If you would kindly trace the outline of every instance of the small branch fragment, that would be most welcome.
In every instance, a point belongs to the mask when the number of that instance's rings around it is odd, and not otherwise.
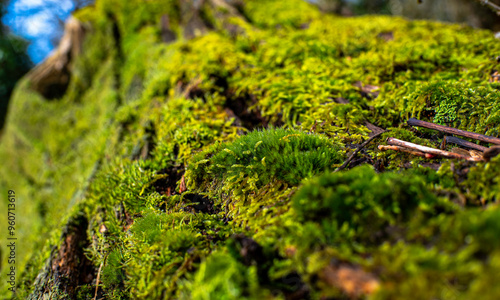
[[[381,132],[385,132],[385,130],[384,129],[373,124],[367,121],[365,121],[365,126],[372,132],[369,135],[369,137],[371,137]]]
[[[500,154],[500,146],[494,146],[492,147],[487,149],[483,154],[484,159],[487,161],[488,161],[492,158]]]
[[[395,151],[408,153],[417,156],[429,158],[433,158],[435,156],[434,155],[427,153],[426,153],[419,151],[415,151],[408,148],[398,146],[388,145],[380,145],[379,144],[378,149],[384,151],[389,150],[393,150]]]
[[[373,140],[378,137],[383,133],[387,131],[384,131],[386,130],[379,132],[371,137],[359,146],[344,163],[344,164],[335,170],[334,172],[337,172],[342,170],[346,168],[348,165],[357,154],[360,150],[361,150]]]
[[[470,161],[482,161],[482,159],[480,158],[464,156],[460,154],[450,152],[424,146],[404,141],[390,137],[387,139],[387,143],[390,145],[400,146],[419,151],[426,153],[434,154],[435,155],[449,158],[462,159]]]
[[[465,156],[470,157],[471,155],[469,151],[465,149],[456,147],[455,147],[451,149],[450,152],[459,154]]]
[[[446,136],[445,138],[447,143],[450,143],[476,150],[483,152],[489,148],[467,141],[466,141],[457,137],[450,136]]]
[[[470,138],[489,143],[500,144],[500,138],[497,138],[480,134],[475,133],[462,130],[446,126],[434,124],[429,122],[418,120],[414,118],[410,118],[407,122],[408,125],[422,127],[439,131],[447,133],[461,136]]]
[[[500,6],[497,5],[493,3],[488,0],[475,0],[481,3],[483,5],[488,7],[498,15],[500,15]]]
[[[95,292],[93,300],[96,300],[98,295],[98,290],[99,286],[100,276],[104,262],[104,260],[103,260],[100,265],[98,271],[97,275],[96,284]]]
[[[482,152],[475,150],[470,150],[469,153],[471,157],[474,157],[483,158],[483,154],[484,156],[483,152]]]

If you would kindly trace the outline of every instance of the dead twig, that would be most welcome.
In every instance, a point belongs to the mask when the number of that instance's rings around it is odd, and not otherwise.
[[[500,146],[494,146],[492,147],[487,149],[483,154],[484,159],[487,161],[488,161],[492,158],[500,154]]]
[[[378,149],[384,151],[391,150],[408,153],[413,155],[422,157],[431,158],[435,157],[433,154],[421,152],[422,151],[415,151],[411,149],[399,146],[389,145],[380,145],[379,144]]]
[[[500,144],[500,139],[493,137],[475,133],[462,130],[446,126],[440,125],[435,124],[419,120],[414,118],[410,118],[407,122],[408,125],[422,127],[439,131],[447,133],[461,136],[470,138],[489,143]]]
[[[498,15],[500,15],[500,6],[496,5],[497,4],[492,3],[488,0],[475,0],[483,5],[488,7],[492,10]]]
[[[345,169],[352,160],[357,154],[360,150],[361,150],[372,141],[376,138],[378,137],[385,132],[387,132],[384,130],[377,133],[361,144],[350,156],[344,163],[344,164],[337,168],[334,172],[337,172],[342,170]]]
[[[449,158],[462,159],[470,161],[483,161],[483,159],[475,157],[469,157],[459,154],[429,147],[424,146],[397,139],[391,137],[387,139],[387,143],[390,145],[400,146],[419,151],[426,153],[434,154],[435,155]]]
[[[464,140],[457,137],[449,136],[445,136],[445,141],[448,143],[450,143],[465,147],[477,150],[483,152],[489,148],[467,141]]]
[[[105,259],[106,261],[107,255],[106,257],[101,263],[98,270],[96,281],[96,285],[95,294],[93,300],[95,300],[97,299],[99,283],[100,279],[100,276]]]

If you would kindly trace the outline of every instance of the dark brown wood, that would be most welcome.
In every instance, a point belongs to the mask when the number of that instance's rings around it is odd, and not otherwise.
[[[486,161],[488,161],[492,158],[500,154],[500,146],[494,146],[490,148],[489,148],[484,152],[483,156]]]
[[[361,149],[362,149],[373,140],[378,137],[385,132],[385,130],[380,132],[379,132],[371,137],[360,145],[350,156],[344,163],[343,165],[337,168],[334,172],[336,172],[345,169],[348,165]]]
[[[470,161],[482,161],[482,158],[462,156],[463,155],[434,148],[428,147],[397,139],[391,137],[387,139],[387,143],[390,145],[400,146],[415,150],[440,156],[449,158],[462,159]]]
[[[457,137],[450,136],[446,136],[445,138],[447,143],[450,143],[476,150],[483,152],[489,148],[467,141],[464,140]]]
[[[381,132],[385,132],[385,130],[384,129],[373,124],[367,121],[365,121],[365,126],[372,132],[369,135],[369,137],[371,137]]]
[[[419,120],[414,118],[410,118],[407,122],[408,125],[413,126],[422,127],[439,131],[447,133],[461,136],[470,138],[489,143],[500,144],[500,138],[493,137],[466,131],[450,127],[431,123]]]

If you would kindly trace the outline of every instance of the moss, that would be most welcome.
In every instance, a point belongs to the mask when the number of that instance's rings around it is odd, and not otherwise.
[[[394,226],[398,223],[406,221],[418,210],[425,211],[431,211],[431,207],[437,205],[438,201],[431,192],[426,189],[424,180],[415,176],[404,176],[390,173],[378,175],[369,167],[359,167],[343,174],[327,174],[305,184],[294,196],[293,207],[302,221],[313,221],[322,224],[322,232],[332,232],[341,241],[344,237],[364,240],[368,240],[377,234],[369,229],[372,228],[377,231],[386,226]],[[330,236],[331,241],[338,239]]]
[[[74,62],[70,85],[64,98],[50,102],[29,91],[29,82],[22,82],[15,92],[11,112],[0,147],[0,193],[15,188],[18,198],[19,228],[19,298],[41,297],[39,279],[46,279],[46,296],[62,294],[50,269],[54,259],[50,248],[61,249],[63,225],[77,214],[88,220],[85,254],[96,270],[101,270],[98,296],[113,299],[204,298],[347,298],[348,290],[328,277],[341,265],[364,271],[378,282],[379,289],[370,296],[376,299],[457,297],[470,300],[482,289],[493,299],[498,292],[488,288],[498,272],[498,169],[498,159],[476,164],[439,159],[431,162],[407,154],[378,151],[376,143],[368,144],[348,170],[332,173],[370,134],[366,121],[389,130],[382,139],[390,136],[438,148],[439,135],[425,130],[411,130],[404,123],[409,116],[496,136],[498,85],[490,75],[499,67],[495,57],[500,45],[490,32],[454,25],[381,16],[345,18],[321,13],[305,1],[249,1],[234,11],[207,0],[199,12],[210,31],[190,40],[181,38],[169,44],[161,43],[159,24],[162,15],[168,15],[172,29],[179,37],[187,21],[181,1],[128,1],[102,0],[76,14],[89,28],[82,55]],[[92,281],[74,287],[80,298],[93,297],[97,273],[88,272]],[[378,168],[366,166],[355,167],[366,162]]]
[[[496,245],[486,246],[482,243],[489,239],[490,235],[497,231],[498,222],[494,221],[498,212],[494,210],[481,211],[473,210],[465,212],[459,212],[455,215],[445,217],[441,216],[431,221],[427,226],[411,227],[417,243],[410,246],[400,243],[393,245],[386,244],[381,247],[374,257],[378,264],[387,264],[387,280],[399,283],[381,291],[376,298],[384,299],[399,295],[410,297],[416,287],[423,288],[423,292],[417,296],[424,298],[438,294],[452,294],[461,299],[465,299],[478,292],[472,286],[482,285],[481,280],[488,281],[491,276],[489,262],[482,261],[479,257],[485,255],[495,260],[497,250]],[[432,246],[425,249],[419,243],[424,236],[435,241]],[[403,275],[407,280],[400,281],[395,278]],[[496,291],[492,291],[491,296],[496,295]],[[436,233],[440,238],[433,237]],[[455,228],[450,232],[449,228]],[[450,281],[455,283],[450,285]]]
[[[243,264],[227,253],[221,251],[219,252],[214,252],[207,260],[202,263],[194,276],[193,282],[190,282],[186,287],[190,293],[183,295],[183,299],[255,299],[259,297],[269,297],[271,293],[259,289],[258,278],[255,266],[248,267]]]
[[[498,179],[496,175],[500,167],[498,156],[487,164],[480,164],[472,168],[470,173],[467,178],[462,184],[462,188],[471,196],[472,200],[479,200],[480,203],[495,202],[500,198],[500,191]]]
[[[257,189],[275,179],[283,181],[291,185],[296,185],[303,179],[330,168],[336,163],[340,162],[341,157],[338,152],[338,146],[327,139],[315,134],[308,134],[300,131],[279,129],[270,129],[262,131],[254,131],[228,144],[217,144],[210,149],[194,157],[191,163],[189,178],[192,180],[189,185],[198,189],[203,188],[204,183],[213,181],[215,183],[221,182],[235,186],[243,182],[249,185],[250,190],[252,186]]]
[[[490,84],[474,84],[471,82],[454,82],[440,81],[420,85],[418,90],[408,96],[405,112],[407,115],[431,121],[438,124],[451,126],[465,130],[484,133],[490,135],[499,135],[495,125],[499,117],[498,104],[499,99],[498,92],[499,87],[496,83]]]
[[[253,1],[249,2],[245,9],[246,14],[248,15],[253,23],[259,26],[271,27],[282,26],[288,26],[297,27],[319,16],[319,10],[310,4],[296,1],[284,3],[274,0],[272,1],[266,1],[266,5],[262,5],[264,1]]]

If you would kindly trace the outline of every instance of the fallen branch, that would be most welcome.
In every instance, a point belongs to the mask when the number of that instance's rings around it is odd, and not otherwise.
[[[450,143],[465,147],[477,150],[483,152],[489,148],[467,141],[464,140],[457,137],[449,136],[445,136],[445,139],[446,143]]]
[[[384,130],[377,133],[361,144],[350,156],[344,163],[344,164],[337,168],[334,172],[337,172],[342,170],[345,169],[352,160],[357,154],[360,150],[361,150],[372,141],[376,138],[378,137],[385,132],[387,132]]]
[[[489,143],[500,144],[500,139],[493,137],[475,133],[457,129],[450,127],[431,123],[415,119],[416,118],[410,118],[407,122],[408,125],[422,127],[435,130],[446,133],[451,134],[457,135],[470,138]]]
[[[436,155],[449,158],[462,159],[470,161],[483,161],[483,159],[475,157],[470,157],[455,153],[442,150],[424,146],[404,141],[390,137],[387,140],[387,144],[392,145],[399,146],[415,150]]]

